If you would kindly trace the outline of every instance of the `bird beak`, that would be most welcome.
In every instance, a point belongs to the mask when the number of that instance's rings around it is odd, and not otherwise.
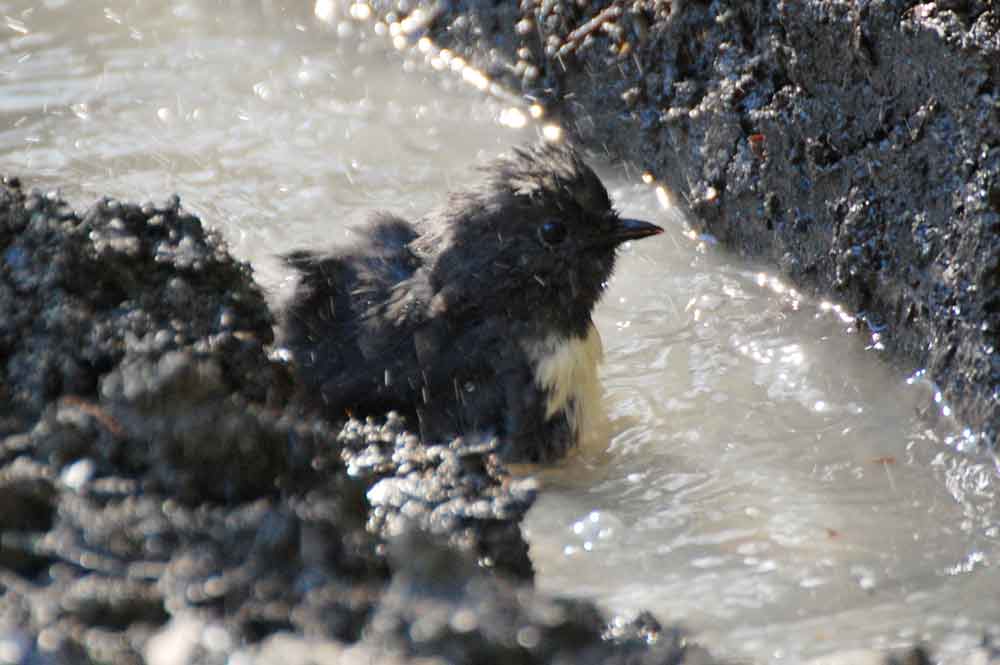
[[[616,244],[663,233],[664,229],[654,224],[639,220],[626,218],[619,218],[611,231],[611,237]]]

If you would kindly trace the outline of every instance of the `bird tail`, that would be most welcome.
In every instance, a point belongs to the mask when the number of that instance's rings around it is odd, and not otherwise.
[[[298,286],[283,313],[279,336],[280,343],[292,352],[303,384],[339,415],[342,408],[382,402],[403,403],[397,393],[409,389],[407,383],[387,372],[372,373],[372,366],[412,366],[416,363],[402,360],[413,352],[404,344],[410,338],[396,326],[398,317],[405,321],[408,312],[395,307],[394,294],[419,266],[419,260],[406,245],[416,237],[415,229],[403,220],[387,215],[379,215],[371,221],[354,245],[318,252],[307,250],[293,251],[281,257],[285,265],[299,273]]]

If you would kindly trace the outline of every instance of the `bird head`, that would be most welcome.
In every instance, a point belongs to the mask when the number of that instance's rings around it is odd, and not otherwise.
[[[471,190],[452,195],[447,206],[427,220],[435,231],[424,236],[422,252],[435,256],[430,277],[435,296],[434,307],[440,311],[466,311],[473,308],[483,315],[498,314],[569,335],[584,336],[590,323],[590,315],[614,269],[616,250],[623,242],[662,233],[662,227],[617,215],[604,185],[575,149],[566,145],[544,144],[517,151],[486,166],[485,183]]]

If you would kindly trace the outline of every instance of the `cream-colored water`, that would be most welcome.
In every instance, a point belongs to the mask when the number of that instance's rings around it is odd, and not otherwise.
[[[649,608],[663,620],[682,622],[721,653],[781,662],[858,646],[891,647],[928,639],[953,656],[1000,626],[1000,533],[995,462],[946,420],[929,384],[885,365],[876,340],[857,333],[848,313],[803,297],[691,232],[632,171],[605,169],[607,181],[622,212],[660,222],[669,232],[627,248],[597,320],[605,344],[605,402],[612,420],[604,444],[543,473],[544,494],[525,525],[542,589],[596,598],[613,611]],[[441,201],[444,191],[475,179],[468,166],[535,136],[536,129],[510,130],[512,114],[449,73],[439,74],[388,49],[367,23],[319,23],[305,1],[289,11],[274,2],[77,3],[52,1],[0,3],[0,169],[84,203],[101,194],[157,200],[177,191],[187,207],[224,231],[237,255],[255,262],[262,284],[279,293],[285,277],[273,255],[289,249],[343,239],[350,221],[377,205],[412,217]]]

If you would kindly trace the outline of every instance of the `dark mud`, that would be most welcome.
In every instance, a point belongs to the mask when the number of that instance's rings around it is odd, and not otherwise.
[[[138,663],[313,662],[479,662],[502,663],[712,663],[676,629],[662,629],[651,616],[612,622],[588,602],[551,599],[531,591],[532,567],[518,525],[535,497],[534,484],[513,478],[499,465],[489,445],[423,445],[395,415],[337,426],[307,417],[290,399],[292,380],[288,367],[268,357],[273,319],[247,266],[232,259],[220,240],[172,200],[164,205],[134,205],[103,199],[81,216],[56,196],[24,191],[13,178],[0,185],[0,351],[3,369],[0,418],[0,661],[12,663]]]
[[[583,145],[652,172],[694,216],[696,222],[736,252],[773,264],[798,286],[849,305],[902,366],[926,368],[959,419],[996,446],[1000,426],[1000,10],[988,0],[834,2],[754,2],[678,0],[595,2],[544,0],[498,3],[461,1],[425,4],[424,28],[413,32],[468,58],[494,79],[540,103]],[[396,3],[379,3],[380,16],[389,21],[407,16]]]

